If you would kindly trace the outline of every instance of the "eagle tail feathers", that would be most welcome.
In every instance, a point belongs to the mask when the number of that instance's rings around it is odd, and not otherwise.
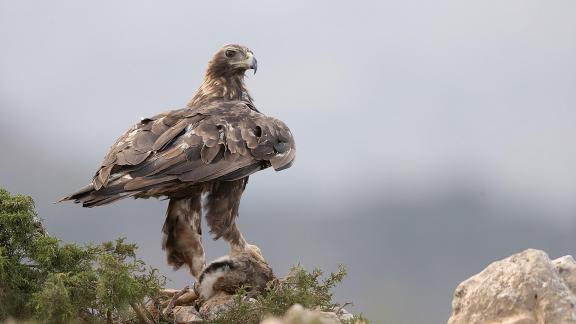
[[[113,181],[108,183],[108,185],[97,190],[93,183],[90,184],[82,188],[76,192],[57,201],[57,203],[68,201],[72,201],[75,203],[81,203],[85,207],[89,207],[105,205],[124,198],[130,197],[139,193],[139,191],[125,191],[124,186],[130,180],[122,178],[118,178]]]

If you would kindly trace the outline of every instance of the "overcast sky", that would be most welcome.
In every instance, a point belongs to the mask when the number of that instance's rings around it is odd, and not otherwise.
[[[92,210],[51,202],[87,183],[115,138],[142,117],[184,106],[199,86],[208,60],[223,43],[239,43],[250,47],[259,61],[258,74],[246,80],[259,110],[284,120],[294,133],[299,151],[293,168],[279,173],[268,170],[252,177],[242,203],[240,224],[248,239],[261,247],[279,275],[293,263],[334,268],[337,262],[348,263],[352,273],[337,297],[354,300],[356,310],[378,319],[388,318],[396,323],[413,323],[432,318],[440,322],[448,317],[452,291],[459,282],[498,258],[528,247],[545,248],[554,256],[575,253],[576,209],[576,1],[424,1],[286,1],[282,2],[174,1],[15,1],[0,0],[0,184],[7,189],[32,195],[50,231],[69,241],[101,241],[123,235],[140,245],[146,261],[162,269],[179,286],[188,280],[184,271],[174,273],[165,266],[159,238],[166,202],[130,201]],[[210,260],[226,252],[225,245],[207,240]],[[425,253],[436,266],[423,267],[409,263]],[[451,238],[466,232],[460,249],[452,250]],[[307,233],[311,237],[300,241],[290,230]],[[486,242],[491,235],[499,246]]]

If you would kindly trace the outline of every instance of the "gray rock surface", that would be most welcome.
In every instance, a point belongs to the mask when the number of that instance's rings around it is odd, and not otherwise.
[[[336,314],[332,312],[327,312],[317,311],[306,309],[302,306],[298,304],[294,304],[281,319],[276,317],[266,319],[260,323],[263,324],[340,324],[341,322]]]
[[[576,262],[573,257],[568,255],[557,259],[552,262],[558,272],[564,281],[564,282],[573,293],[576,294]]]
[[[201,304],[199,312],[202,318],[209,321],[214,319],[218,317],[221,313],[225,312],[233,307],[234,303],[233,299],[231,295],[225,292],[218,292],[209,299]]]
[[[570,255],[551,261],[546,252],[530,249],[491,264],[481,272],[464,281],[456,288],[452,305],[452,314],[447,324],[569,324],[576,323],[576,263]]]
[[[179,324],[183,324],[202,323],[203,319],[195,308],[194,306],[175,306],[173,310],[174,322]]]

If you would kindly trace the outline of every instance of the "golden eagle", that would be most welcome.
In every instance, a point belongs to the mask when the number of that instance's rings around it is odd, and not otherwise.
[[[140,198],[165,197],[169,200],[163,231],[162,248],[166,250],[168,263],[176,269],[185,264],[189,267],[191,273],[197,280],[205,264],[201,236],[201,213],[204,206],[208,226],[217,239],[222,237],[230,244],[231,254],[247,252],[263,261],[259,248],[247,243],[240,232],[236,223],[241,196],[251,174],[271,166],[277,171],[290,167],[294,160],[296,151],[293,137],[288,127],[280,120],[264,115],[257,110],[244,82],[245,72],[249,69],[257,70],[257,61],[250,49],[239,45],[226,45],[217,52],[209,62],[202,85],[185,108],[166,112],[142,120],[120,136],[110,149],[89,185],[66,197],[60,201],[71,200],[86,207],[104,205],[128,197]]]

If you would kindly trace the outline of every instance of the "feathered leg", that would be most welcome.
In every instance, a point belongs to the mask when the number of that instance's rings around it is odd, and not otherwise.
[[[176,270],[186,263],[192,275],[198,280],[205,263],[204,251],[203,250],[201,232],[201,195],[199,193],[188,198],[171,198],[167,210],[166,219],[163,228],[163,238],[162,245],[163,249],[167,251],[167,260]]]
[[[247,243],[240,231],[235,221],[238,216],[239,205],[241,196],[247,183],[247,178],[231,181],[219,181],[214,183],[207,197],[206,204],[207,209],[206,216],[207,222],[211,232],[215,235],[214,240],[221,237],[229,243],[232,256],[242,253],[248,253],[261,261],[264,261],[260,249],[256,246]]]

